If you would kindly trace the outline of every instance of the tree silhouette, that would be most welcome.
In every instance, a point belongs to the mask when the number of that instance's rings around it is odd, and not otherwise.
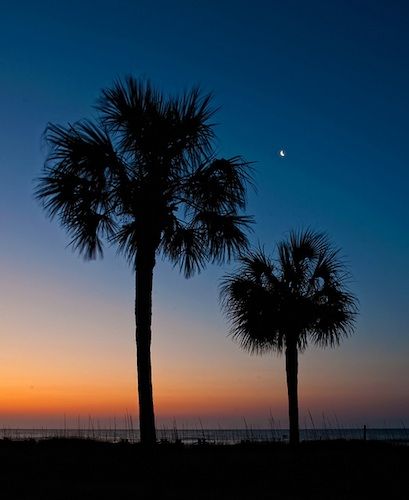
[[[289,408],[290,444],[299,444],[298,387],[298,353],[304,351],[310,342],[322,347],[338,345],[341,339],[353,332],[354,318],[357,312],[357,299],[346,289],[345,284],[348,275],[344,264],[339,257],[339,250],[333,248],[325,235],[308,230],[290,233],[289,240],[280,242],[277,246],[277,255],[275,259],[266,255],[263,250],[248,253],[240,257],[240,265],[236,272],[225,276],[221,284],[221,300],[224,311],[232,326],[231,333],[240,343],[243,348],[253,353],[261,354],[268,351],[285,352],[287,384]]]
[[[156,440],[151,373],[151,331],[153,271],[157,255],[167,258],[188,277],[201,270],[208,262],[222,263],[247,246],[246,231],[252,219],[241,214],[245,207],[246,186],[251,182],[251,170],[248,163],[238,156],[228,159],[216,159],[214,147],[214,127],[209,121],[214,112],[211,106],[211,95],[202,95],[197,87],[179,96],[166,96],[147,82],[128,77],[102,92],[96,107],[98,113],[95,121],[83,120],[67,126],[49,124],[44,133],[49,149],[43,175],[38,181],[36,195],[51,219],[57,218],[70,235],[72,247],[89,260],[103,255],[103,241],[116,245],[135,269],[135,307],[139,411],[141,442],[152,445]]]

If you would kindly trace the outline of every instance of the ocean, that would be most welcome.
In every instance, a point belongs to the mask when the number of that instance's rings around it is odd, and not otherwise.
[[[185,444],[201,444],[205,443],[222,444],[235,444],[243,442],[288,442],[289,434],[289,429],[255,429],[251,428],[243,429],[219,429],[157,428],[157,438],[159,442],[181,442]],[[69,438],[92,439],[114,443],[124,441],[134,443],[139,441],[139,430],[130,428],[126,429],[97,429],[93,428],[71,429],[47,429],[43,428],[29,429],[5,429],[0,429],[0,439],[22,440],[31,439],[38,440],[56,438]],[[364,428],[339,428],[335,429],[325,428],[318,428],[314,429],[300,429],[300,441],[333,440],[363,440],[365,437]],[[403,428],[366,428],[366,435],[366,440],[375,440],[397,442],[409,444],[409,429]]]

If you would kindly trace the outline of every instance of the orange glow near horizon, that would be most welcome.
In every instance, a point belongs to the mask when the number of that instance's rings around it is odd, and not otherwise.
[[[68,427],[76,427],[79,418],[84,426],[90,417],[106,426],[115,418],[123,424],[125,414],[131,414],[137,427],[136,364],[131,300],[126,304],[91,295],[86,289],[80,293],[68,283],[38,286],[34,294],[25,287],[23,279],[13,276],[7,295],[1,297],[4,314],[1,325],[2,347],[0,357],[0,427],[62,426],[65,414]],[[250,356],[226,337],[224,325],[207,325],[204,320],[186,314],[182,319],[164,304],[156,304],[152,353],[155,408],[158,425],[171,425],[173,420],[198,426],[199,419],[205,426],[242,427],[245,418],[249,425],[267,427],[270,414],[285,427],[287,420],[287,400],[284,359],[273,355],[261,357]],[[308,412],[319,417],[324,412],[330,415],[336,414],[340,421],[359,423],[369,415],[375,419],[405,418],[409,408],[408,400],[402,399],[402,389],[392,383],[403,376],[404,362],[393,364],[387,353],[372,351],[372,357],[362,358],[353,345],[347,343],[337,350],[310,351],[300,356],[299,393],[301,423]]]

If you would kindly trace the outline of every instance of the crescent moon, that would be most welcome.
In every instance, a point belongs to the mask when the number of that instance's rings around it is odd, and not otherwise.
[[[284,150],[280,150],[279,152],[279,156],[281,157],[285,157],[286,154]]]

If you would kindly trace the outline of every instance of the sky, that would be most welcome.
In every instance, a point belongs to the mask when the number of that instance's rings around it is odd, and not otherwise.
[[[254,163],[257,192],[249,192],[248,212],[257,220],[251,240],[273,252],[276,242],[286,237],[291,229],[307,227],[327,231],[346,259],[353,277],[350,286],[361,302],[355,334],[334,350],[311,348],[299,358],[300,425],[307,425],[310,411],[318,426],[322,419],[347,426],[400,427],[409,425],[409,360],[408,309],[409,290],[408,129],[409,103],[409,7],[406,1],[284,1],[141,1],[0,2],[0,427],[62,427],[65,416],[68,427],[91,418],[101,426],[123,421],[127,413],[137,416],[132,269],[108,247],[103,260],[86,263],[70,250],[64,230],[47,220],[32,192],[48,152],[41,137],[48,122],[63,124],[95,115],[94,104],[101,90],[127,74],[148,79],[165,92],[178,93],[196,84],[214,96],[218,154],[227,157],[239,154]],[[224,427],[268,427],[271,414],[280,427],[288,425],[284,359],[276,355],[250,356],[228,337],[229,328],[218,304],[218,281],[232,266],[209,266],[202,274],[186,281],[168,262],[158,262],[155,272],[152,357],[157,425]],[[287,151],[283,159],[277,154],[280,149]]]

